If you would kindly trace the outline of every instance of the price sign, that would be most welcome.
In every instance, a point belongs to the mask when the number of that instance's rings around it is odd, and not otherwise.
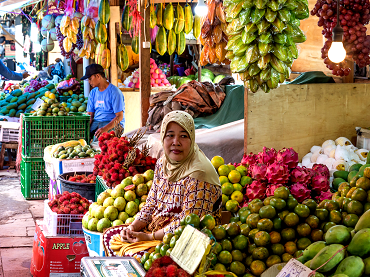
[[[39,98],[37,99],[36,99],[35,103],[31,106],[33,110],[36,110],[45,102]]]
[[[312,270],[307,267],[300,262],[294,259],[291,259],[282,269],[276,277],[309,277],[309,276],[312,271]]]

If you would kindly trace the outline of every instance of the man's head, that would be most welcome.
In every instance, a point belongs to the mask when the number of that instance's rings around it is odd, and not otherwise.
[[[101,65],[97,64],[92,64],[88,66],[87,65],[85,75],[80,79],[83,80],[88,79],[88,81],[92,88],[93,87],[98,87],[101,82],[106,82],[106,79],[103,67]]]
[[[0,36],[0,45],[4,45],[6,41],[6,40],[5,36]]]

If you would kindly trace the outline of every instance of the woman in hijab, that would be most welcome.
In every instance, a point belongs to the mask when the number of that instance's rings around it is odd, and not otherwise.
[[[146,203],[137,215],[135,221],[121,231],[121,236],[124,241],[132,242],[154,240],[162,240],[165,234],[170,232],[173,233],[176,228],[180,226],[180,221],[188,215],[192,213],[197,214],[200,218],[207,214],[214,214],[219,211],[222,203],[222,197],[221,188],[218,175],[215,169],[204,153],[200,150],[195,142],[195,131],[194,122],[192,116],[185,112],[181,111],[174,111],[167,114],[163,120],[161,130],[161,140],[164,150],[164,154],[158,161],[156,165],[153,183],[148,196]]]

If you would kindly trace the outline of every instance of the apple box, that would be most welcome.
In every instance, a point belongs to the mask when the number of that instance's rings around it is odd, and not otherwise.
[[[32,275],[35,277],[54,276],[79,277],[80,273],[81,259],[84,257],[89,256],[85,240],[83,237],[48,236],[43,225],[43,221],[36,221],[36,226],[33,245],[32,257],[30,270]]]

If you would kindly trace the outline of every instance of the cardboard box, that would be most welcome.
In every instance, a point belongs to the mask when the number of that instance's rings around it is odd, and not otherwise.
[[[36,226],[33,247],[33,251],[30,270],[32,275],[35,277],[42,277],[46,276],[57,277],[79,277],[80,273],[81,259],[88,256],[88,252],[85,241],[83,237],[55,237],[48,235],[43,226],[43,221],[37,221]]]

